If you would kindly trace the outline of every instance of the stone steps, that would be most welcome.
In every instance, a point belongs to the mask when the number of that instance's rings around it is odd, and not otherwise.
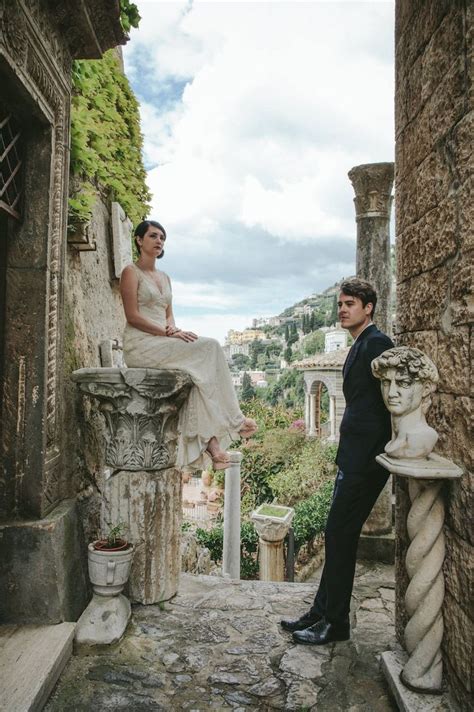
[[[75,625],[74,623],[62,623],[57,625],[40,626],[32,625],[8,625],[0,626],[0,711],[5,712],[39,712],[45,704],[64,667],[71,656]]]

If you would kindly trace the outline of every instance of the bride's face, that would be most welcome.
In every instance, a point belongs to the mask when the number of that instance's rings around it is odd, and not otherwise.
[[[141,252],[147,255],[154,256],[156,259],[160,256],[163,250],[166,238],[162,230],[154,226],[150,225],[141,241],[140,246]]]

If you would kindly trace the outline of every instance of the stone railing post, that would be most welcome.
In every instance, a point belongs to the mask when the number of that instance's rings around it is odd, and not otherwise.
[[[259,535],[259,580],[264,581],[284,581],[285,562],[284,557],[284,540],[290,528],[294,515],[294,509],[286,506],[262,504],[250,516]]]
[[[76,370],[71,376],[83,393],[98,400],[106,422],[105,447],[105,462],[111,470],[102,494],[102,524],[124,523],[135,550],[129,582],[129,596],[133,601],[149,604],[169,599],[177,593],[180,568],[181,474],[175,467],[177,439],[178,413],[192,386],[191,378],[185,372],[176,370],[96,368]]]
[[[241,526],[240,507],[240,497],[241,475],[240,473],[242,454],[236,451],[229,451],[231,465],[225,472],[224,507],[224,521],[223,554],[222,573],[229,576],[233,579],[240,580],[240,530]]]
[[[416,692],[437,693],[442,692],[442,663],[441,646],[443,635],[443,622],[444,578],[442,570],[445,555],[444,522],[444,504],[441,492],[443,480],[460,478],[462,470],[450,461],[432,452],[438,436],[425,419],[438,378],[436,366],[424,353],[415,348],[399,347],[387,351],[371,363],[374,375],[381,380],[384,400],[392,415],[392,440],[386,445],[385,453],[376,457],[377,461],[392,474],[408,478],[411,505],[407,519],[407,530],[410,541],[405,560],[406,571],[410,580],[405,595],[405,605],[409,619],[404,631],[405,645],[409,657],[400,663],[394,653],[383,653],[382,663],[389,682],[397,697],[399,676],[405,686]]]

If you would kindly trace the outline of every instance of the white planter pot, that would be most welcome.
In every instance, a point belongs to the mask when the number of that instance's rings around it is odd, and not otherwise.
[[[96,550],[92,542],[88,547],[88,560],[89,576],[95,593],[101,596],[116,596],[121,593],[129,576],[134,550],[132,545],[129,549],[118,551]]]

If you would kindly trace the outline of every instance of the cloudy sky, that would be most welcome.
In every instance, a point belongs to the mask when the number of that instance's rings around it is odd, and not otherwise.
[[[393,160],[393,2],[374,0],[369,2],[229,1],[136,0],[143,20],[124,51],[125,69],[140,102],[148,183],[153,194],[151,217],[163,222],[168,234],[165,259],[158,265],[172,277],[177,324],[223,341],[227,329],[249,326],[253,317],[276,314],[309,294],[323,290],[340,278],[354,273],[356,232],[352,187],[346,175],[350,167],[362,163]]]

